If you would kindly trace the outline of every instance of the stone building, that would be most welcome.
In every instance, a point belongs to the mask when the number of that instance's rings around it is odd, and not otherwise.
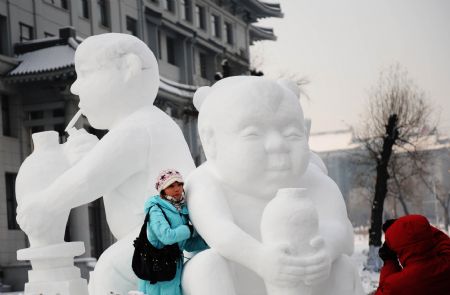
[[[16,223],[15,178],[22,161],[32,152],[31,133],[48,130],[58,130],[62,142],[66,140],[65,127],[78,109],[78,98],[70,93],[69,89],[76,77],[73,61],[75,49],[82,40],[91,35],[112,32],[121,32],[137,36],[151,48],[158,60],[161,78],[159,91],[155,104],[170,115],[180,126],[190,147],[193,158],[198,164],[203,160],[196,127],[197,113],[192,104],[192,95],[199,86],[210,85],[223,76],[249,74],[249,46],[256,40],[276,40],[272,30],[254,25],[258,19],[266,17],[283,17],[279,4],[269,4],[254,0],[237,1],[233,0],[0,0],[0,183],[0,293],[2,284],[10,284],[15,289],[19,289],[24,278],[16,279],[29,266],[16,262],[16,250],[27,247],[27,239]],[[98,257],[113,241],[106,224],[101,201],[97,201],[72,210],[66,233],[66,240],[83,240],[86,247],[86,261],[90,257]],[[77,128],[84,127],[101,137],[105,131],[91,129],[84,117],[77,124]]]

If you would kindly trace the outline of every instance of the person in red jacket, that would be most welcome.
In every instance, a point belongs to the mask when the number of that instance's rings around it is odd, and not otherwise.
[[[418,215],[409,215],[397,219],[389,221],[384,225],[385,235],[385,242],[380,249],[379,253],[384,262],[380,275],[380,283],[375,295],[450,295],[450,239],[446,234],[430,225],[428,221],[424,216]]]

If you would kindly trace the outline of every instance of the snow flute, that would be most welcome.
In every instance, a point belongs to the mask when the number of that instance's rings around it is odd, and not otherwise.
[[[306,189],[300,188],[286,188],[278,190],[276,197],[268,203],[263,213],[261,223],[261,231],[262,241],[264,244],[276,246],[285,245],[289,245],[289,255],[300,257],[312,255],[316,251],[310,244],[311,239],[318,235],[318,214],[312,201],[306,196]],[[308,295],[312,294],[312,289],[299,279],[298,283],[291,287],[284,287],[265,282],[268,295]]]

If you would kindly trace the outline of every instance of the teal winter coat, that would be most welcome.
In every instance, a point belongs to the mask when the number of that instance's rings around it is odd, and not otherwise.
[[[147,236],[150,243],[157,248],[161,248],[166,245],[178,243],[180,249],[190,252],[206,249],[207,245],[199,235],[195,233],[192,238],[188,225],[189,219],[187,206],[184,204],[179,212],[170,202],[163,199],[158,195],[148,199],[145,203],[145,214],[150,208],[150,218],[147,224]],[[150,282],[139,279],[139,290],[147,295],[181,295],[181,276],[183,265],[183,257],[177,262],[177,271],[174,279],[170,281],[158,282],[155,284],[150,284]],[[168,220],[170,221],[170,225],[166,220],[161,210],[164,210]]]

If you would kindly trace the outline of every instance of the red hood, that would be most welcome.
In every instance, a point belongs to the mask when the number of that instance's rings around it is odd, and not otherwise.
[[[419,260],[425,259],[431,256],[435,255],[435,245],[433,237],[433,230],[427,219],[423,216],[419,215],[408,215],[398,219],[390,226],[386,232],[385,237],[387,245],[398,255],[401,264],[404,266],[409,263]]]

